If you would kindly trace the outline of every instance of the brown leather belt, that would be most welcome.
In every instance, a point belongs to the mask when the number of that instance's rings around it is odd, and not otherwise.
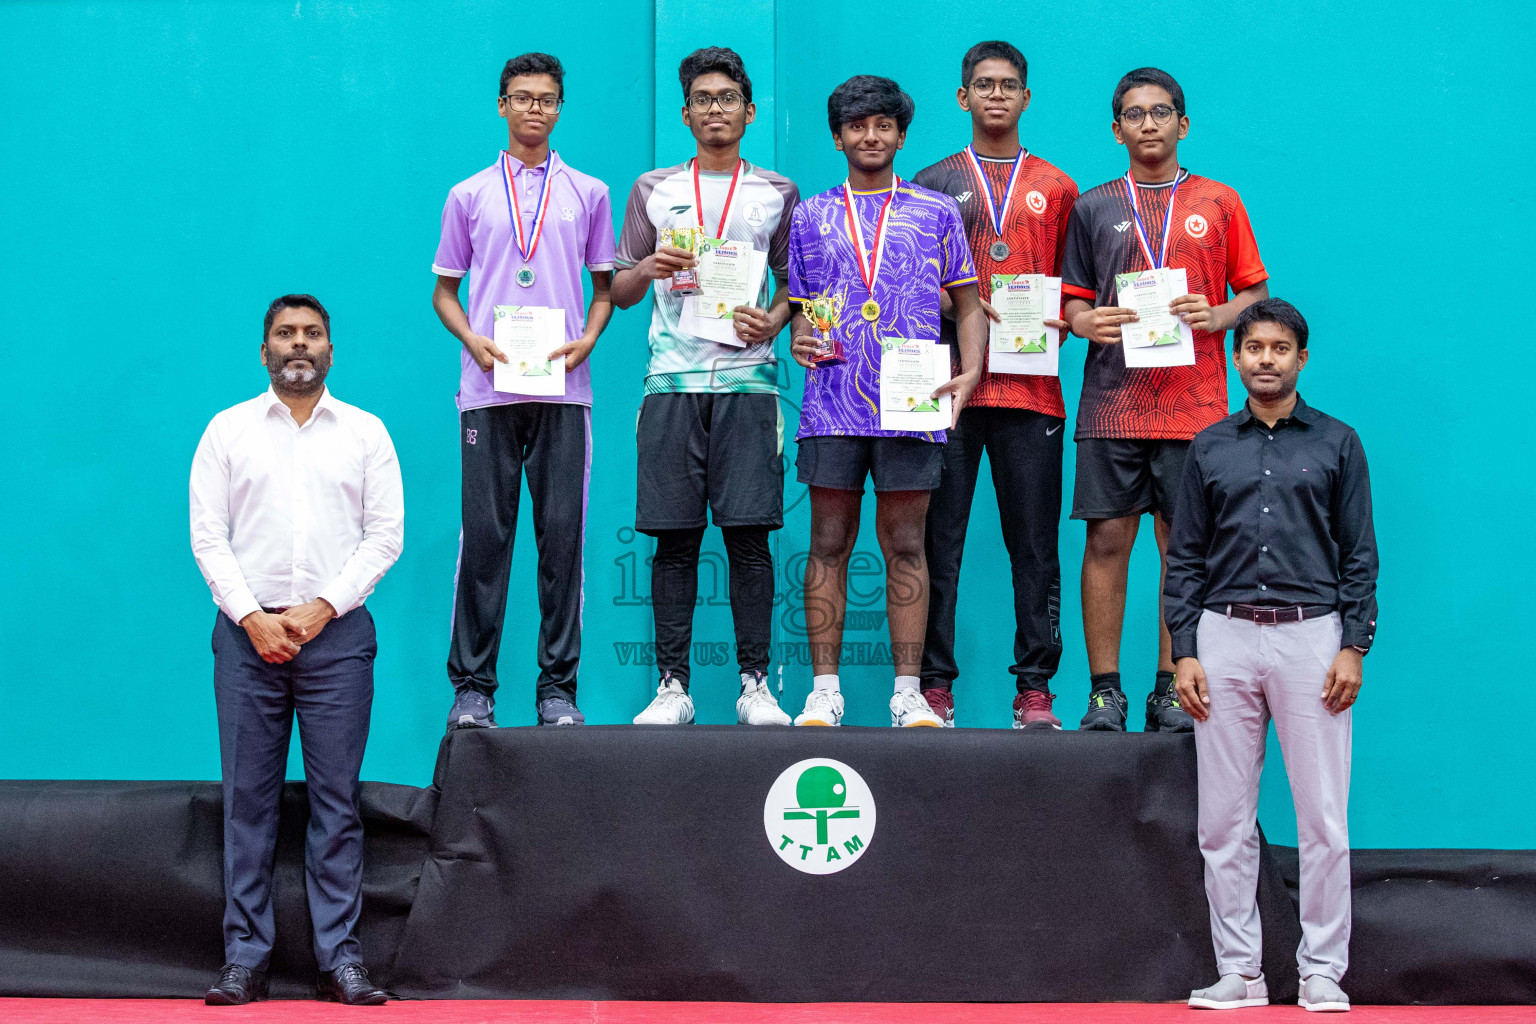
[[[1308,612],[1302,605],[1268,606],[1244,604],[1227,604],[1224,610],[1227,618],[1239,618],[1254,622],[1259,625],[1271,625],[1300,622],[1310,618],[1317,618],[1329,613],[1315,610]]]

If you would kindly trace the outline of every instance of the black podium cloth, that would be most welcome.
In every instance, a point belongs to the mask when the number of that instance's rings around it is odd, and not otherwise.
[[[200,997],[223,963],[222,798],[218,782],[183,782],[0,781],[0,994],[16,996],[135,997]],[[435,791],[377,783],[363,783],[365,904],[359,928],[367,967],[386,972],[412,904],[431,825]],[[309,807],[303,783],[289,783],[284,788],[273,885],[277,938],[271,967],[273,996],[313,996],[316,972],[304,886],[303,845]]]
[[[1215,977],[1195,827],[1195,754],[1189,737],[968,730],[790,729],[588,727],[458,732],[444,740],[431,789],[364,783],[365,893],[361,930],[366,962],[374,977],[402,996],[775,1000],[1176,1000]],[[0,995],[198,997],[221,965],[221,797],[217,783],[0,781]],[[1357,1003],[1536,1003],[1536,851],[1355,850],[1353,963],[1344,985]],[[862,776],[878,809],[877,827],[856,861],[835,875],[805,875],[780,861],[764,825],[768,789],[788,766],[810,757],[835,758]],[[314,970],[303,884],[304,786],[286,786],[274,884],[278,929],[273,995],[310,996]],[[1295,1001],[1296,851],[1264,847],[1259,895],[1271,997]]]
[[[837,1000],[1163,1000],[1179,998],[1213,971],[1201,862],[1196,842],[1193,737],[973,730],[799,729],[744,731],[728,727],[640,730],[619,727],[458,733],[443,746],[435,780],[442,793],[432,847],[391,980],[397,992],[417,996],[806,1001]],[[813,756],[837,759],[864,777],[878,806],[878,826],[862,858],[836,875],[804,875],[780,861],[764,829],[764,802],[773,781],[790,765]],[[1270,903],[1290,912],[1280,887]]]

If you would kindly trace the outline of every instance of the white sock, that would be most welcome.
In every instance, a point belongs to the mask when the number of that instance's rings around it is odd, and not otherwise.
[[[839,674],[833,673],[834,674],[817,675],[813,676],[813,689],[818,691],[823,690],[828,690],[836,692],[840,690]]]
[[[920,689],[920,677],[912,675],[899,675],[895,677],[895,689],[897,693],[903,689],[908,689],[916,691]]]
[[[741,672],[740,677],[741,687],[743,691],[750,687],[756,687],[757,677],[756,673],[750,672]]]

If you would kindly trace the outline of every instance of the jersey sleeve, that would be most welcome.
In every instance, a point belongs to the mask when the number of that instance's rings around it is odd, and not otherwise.
[[[585,260],[588,271],[612,271],[615,260],[615,237],[613,227],[609,191],[606,185],[599,184],[592,193],[589,214]]]
[[[648,200],[653,188],[643,179],[637,180],[630,193],[623,224],[617,243],[615,262],[619,267],[632,267],[655,251],[658,234],[655,225],[651,222],[647,208]]]
[[[807,215],[804,205],[797,205],[788,221],[791,225],[787,247],[787,268],[789,297],[791,301],[803,303],[809,301],[812,283],[807,280],[804,258],[804,238],[807,233],[806,227]]]
[[[1078,191],[1075,183],[1069,178],[1063,177],[1061,181],[1062,193],[1056,229],[1056,251],[1054,255],[1053,276],[1061,277],[1070,218],[1078,197]]]
[[[432,267],[434,273],[440,276],[462,278],[469,272],[473,255],[468,216],[463,207],[462,198],[456,190],[450,192],[442,214],[440,239]]]
[[[1092,230],[1082,204],[1075,202],[1068,216],[1060,268],[1062,280],[1063,299],[1076,298],[1093,303],[1097,302],[1098,284],[1092,248]]]
[[[787,179],[773,182],[783,199],[783,208],[778,222],[770,239],[768,258],[768,265],[775,278],[783,282],[787,277],[790,245],[793,232],[793,217],[799,206],[800,197],[797,186]]]
[[[1226,278],[1231,289],[1237,292],[1268,279],[1268,274],[1261,260],[1257,245],[1246,210],[1240,199],[1234,194],[1234,207],[1228,225]]]
[[[949,288],[977,282],[978,278],[973,265],[968,240],[958,206],[952,198],[943,195],[940,237],[941,287]]]

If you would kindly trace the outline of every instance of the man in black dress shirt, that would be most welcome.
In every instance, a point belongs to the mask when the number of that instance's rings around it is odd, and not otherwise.
[[[1298,816],[1302,941],[1298,952],[1303,1008],[1346,1011],[1350,1004],[1338,985],[1347,967],[1351,914],[1347,817],[1352,707],[1362,681],[1362,659],[1374,640],[1378,565],[1367,465],[1359,438],[1349,426],[1306,405],[1295,389],[1307,357],[1308,325],[1293,305],[1271,297],[1249,306],[1234,324],[1234,363],[1250,396],[1243,409],[1197,434],[1186,459],[1169,546],[1164,606],[1176,664],[1176,688],[1181,704],[1194,717],[1198,758],[1199,832],[1220,982],[1191,994],[1191,1006],[1228,1008],[1268,1002],[1260,965],[1260,927],[1255,898],[1259,854],[1256,809],[1268,722],[1274,717]]]

